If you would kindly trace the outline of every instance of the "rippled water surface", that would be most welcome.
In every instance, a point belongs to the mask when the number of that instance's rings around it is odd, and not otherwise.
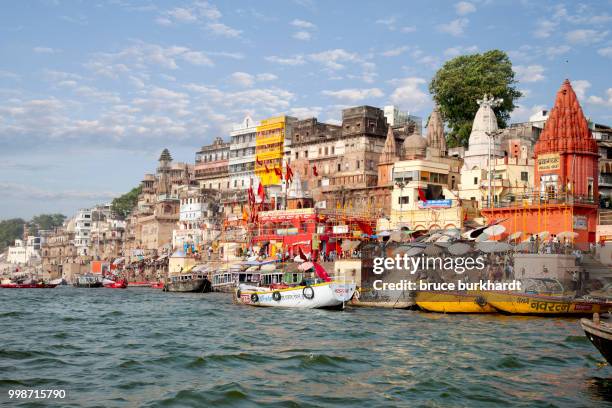
[[[488,315],[441,315],[399,310],[351,309],[342,312],[251,308],[232,304],[228,294],[170,294],[151,289],[133,288],[123,290],[59,288],[51,290],[0,290],[0,400],[8,405],[7,389],[65,389],[68,397],[56,406],[116,407],[123,406],[167,407],[174,406],[314,406],[429,406],[488,406],[563,407],[612,405],[612,367],[597,368],[603,359],[583,335],[577,319],[553,319]],[[48,406],[29,402],[21,406]]]

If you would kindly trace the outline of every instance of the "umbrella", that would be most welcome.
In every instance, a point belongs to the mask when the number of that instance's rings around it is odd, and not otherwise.
[[[558,238],[561,239],[565,238],[572,239],[576,238],[578,235],[578,233],[571,231],[564,231],[558,234],[557,235]]]
[[[453,229],[448,229],[443,231],[442,234],[443,234],[447,236],[456,238],[460,236],[461,234],[460,230],[456,228],[451,228]]]
[[[495,224],[486,228],[483,232],[490,236],[496,236],[502,234],[506,229],[503,225],[499,224]]]
[[[406,255],[411,256],[415,256],[419,255],[424,252],[425,248],[419,247],[411,247],[406,253]]]
[[[440,237],[436,240],[436,243],[440,243],[449,242],[451,238],[451,236],[445,235]]]
[[[389,231],[381,231],[381,232],[377,234],[380,237],[384,237],[391,236],[391,232]]]
[[[402,238],[402,233],[399,231],[395,231],[391,233],[390,237],[390,241],[401,242]]]
[[[483,252],[488,253],[493,253],[506,252],[513,248],[510,244],[493,241],[487,241],[485,242],[481,242],[477,244],[477,249]]]
[[[521,236],[523,233],[522,231],[518,231],[516,232],[515,232],[509,236],[508,237],[508,241],[512,241],[516,240],[521,237]]]
[[[430,256],[436,256],[440,255],[443,251],[442,249],[434,244],[431,244],[426,247],[423,252],[427,255]]]
[[[294,262],[299,263],[305,262],[304,261],[300,255],[298,255],[294,257]]]
[[[251,266],[246,269],[246,272],[254,272],[259,270],[259,266]]]
[[[527,241],[523,241],[515,246],[515,251],[527,251],[531,249],[531,243]]]
[[[303,263],[298,266],[298,269],[302,271],[306,271],[313,268],[314,266],[312,262],[308,261]]]
[[[460,242],[452,245],[448,248],[448,251],[453,255],[463,255],[471,251],[472,247],[468,244],[466,243]]]
[[[477,242],[481,242],[488,241],[490,237],[489,235],[484,232],[477,237],[476,237],[475,241]]]
[[[406,245],[402,245],[400,246],[399,246],[393,250],[393,254],[396,255],[398,254],[403,255],[404,253],[408,253],[413,247]]]
[[[276,265],[269,263],[270,264],[265,264],[260,267],[260,270],[263,271],[273,271],[276,269]]]
[[[441,233],[434,233],[426,239],[425,238],[424,242],[434,242],[443,235],[439,234]]]
[[[543,231],[535,235],[540,239],[544,239],[547,238],[550,234],[550,232],[548,231]]]

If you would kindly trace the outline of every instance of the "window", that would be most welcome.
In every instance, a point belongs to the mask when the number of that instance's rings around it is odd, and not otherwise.
[[[341,163],[338,163],[337,166],[337,171],[340,172],[341,170]]]
[[[304,157],[307,158],[308,158],[308,150],[304,151]]]
[[[402,205],[407,204],[409,204],[409,196],[400,196],[398,199],[398,204]]]
[[[478,183],[478,177],[474,177],[474,185],[477,185]]]
[[[329,154],[328,147],[325,147],[325,155],[328,155]]]
[[[521,172],[521,181],[529,182],[528,177],[528,172]]]
[[[299,159],[299,152],[296,151],[295,154],[295,159]]]
[[[359,169],[360,167],[360,162],[358,159],[356,162],[356,168]]]
[[[332,155],[335,154],[335,148],[333,145],[331,148],[331,153]]]

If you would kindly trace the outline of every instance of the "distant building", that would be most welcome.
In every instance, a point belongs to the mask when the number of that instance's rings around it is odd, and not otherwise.
[[[234,127],[234,129],[230,134],[229,160],[228,164],[229,168],[229,175],[230,189],[246,189],[254,185],[255,165],[256,135],[258,123],[253,121],[248,115],[240,125]]]
[[[228,169],[230,152],[230,143],[224,142],[222,138],[216,137],[212,144],[203,146],[196,154],[195,178],[199,183],[202,188],[221,190],[230,190],[230,181],[228,173]]]
[[[78,255],[86,256],[90,255],[89,249],[90,243],[90,234],[92,226],[92,209],[80,209],[77,213],[74,222],[75,228],[74,226],[75,231],[74,244],[77,250]]]
[[[393,105],[383,107],[383,109],[385,118],[387,119],[387,124],[393,127],[403,126],[411,122],[414,123],[415,130],[418,134],[422,134],[422,118],[418,116],[414,115],[410,115],[409,112],[401,111],[400,112],[399,108]]]

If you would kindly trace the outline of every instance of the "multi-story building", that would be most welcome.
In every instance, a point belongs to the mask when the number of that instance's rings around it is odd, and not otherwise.
[[[289,155],[292,138],[293,125],[298,119],[290,116],[279,116],[262,120],[256,128],[256,147],[255,151],[256,157],[255,174],[264,186],[281,185],[282,181],[277,171],[284,171],[285,165],[283,161],[285,154]]]
[[[258,124],[252,120],[248,115],[240,125],[234,127],[234,129],[230,134],[229,175],[230,189],[246,189],[254,185],[255,165],[256,135]]]
[[[48,234],[41,248],[42,256],[42,265],[43,273],[51,278],[56,278],[63,277],[72,282],[73,275],[87,271],[87,267],[80,259],[77,252],[77,248],[74,244],[75,235],[74,228],[74,220],[70,220],[63,226],[57,228]]]
[[[183,189],[180,193],[180,206],[178,226],[173,232],[173,248],[182,248],[185,244],[197,246],[202,243],[209,242],[216,238],[220,234],[223,213],[220,210],[220,192],[217,190],[211,190],[194,187]]]
[[[612,128],[602,125],[596,124],[592,124],[591,127],[593,133],[593,137],[597,140],[599,151],[599,183],[600,205],[605,208],[612,208]]]
[[[393,105],[390,105],[383,108],[385,118],[387,119],[387,124],[393,127],[398,127],[403,126],[410,123],[414,124],[415,133],[422,134],[422,118],[418,116],[412,115],[408,112],[402,111],[397,107]]]
[[[230,189],[230,180],[228,174],[228,170],[230,151],[230,143],[224,142],[222,138],[216,137],[212,144],[204,146],[196,153],[195,178],[199,183],[202,188],[221,190],[226,190]]]
[[[90,255],[89,249],[90,245],[90,236],[92,224],[92,209],[80,209],[76,215],[74,221],[75,235],[74,240],[74,244],[77,249],[78,255],[86,256]]]

